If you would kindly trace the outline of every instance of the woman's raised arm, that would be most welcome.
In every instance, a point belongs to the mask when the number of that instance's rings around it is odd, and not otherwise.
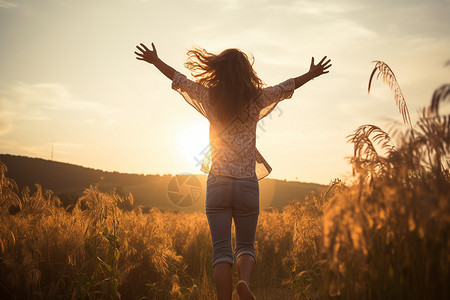
[[[322,58],[322,60],[316,65],[314,65],[314,57],[312,57],[310,68],[310,70],[306,73],[302,75],[295,78],[294,77],[295,85],[295,89],[303,85],[309,81],[323,74],[325,74],[329,72],[327,69],[331,67],[331,60],[329,59],[325,62],[326,56]]]
[[[140,43],[140,46],[136,46],[137,48],[141,53],[135,51],[134,53],[137,55],[136,59],[145,61],[151,64],[152,64],[167,77],[171,80],[173,80],[175,72],[175,69],[165,63],[158,57],[156,49],[153,43],[152,44],[152,49],[154,50],[149,50],[144,44]]]

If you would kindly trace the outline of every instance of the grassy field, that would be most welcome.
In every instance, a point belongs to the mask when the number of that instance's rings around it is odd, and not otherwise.
[[[127,212],[120,208],[126,200],[118,195],[101,193],[95,186],[88,189],[71,212],[59,206],[58,198],[48,191],[44,193],[38,185],[36,192],[30,194],[27,190],[19,196],[12,190],[12,182],[2,174],[2,201],[16,201],[19,207],[3,206],[0,229],[1,262],[0,269],[0,298],[24,299],[41,298],[50,299],[85,298],[118,298],[120,294],[123,299],[214,299],[211,239],[205,214],[200,212],[191,213],[181,212],[161,212],[156,208],[145,214],[139,208]],[[321,234],[319,220],[312,215],[306,221],[305,208],[312,209],[307,214],[317,214],[321,209],[312,201],[315,197],[307,202],[298,202],[287,207],[282,211],[262,211],[259,219],[256,248],[258,262],[252,283],[259,299],[292,299],[301,298],[302,294],[316,294],[320,287],[318,277],[322,272],[317,252]],[[311,270],[311,274],[300,273],[307,268]]]
[[[258,299],[446,299],[450,296],[450,180],[449,173],[450,125],[449,116],[439,116],[436,104],[423,112],[413,130],[396,134],[396,143],[380,128],[373,125],[360,126],[349,138],[356,150],[350,161],[354,170],[354,181],[346,183],[337,180],[319,194],[311,194],[303,200],[292,202],[281,210],[261,210],[257,229],[256,244],[257,263],[251,285]],[[212,263],[212,248],[206,216],[200,212],[162,212],[155,208],[145,214],[140,207],[128,211],[133,196],[123,197],[116,193],[104,194],[95,185],[85,191],[74,206],[65,208],[52,193],[41,189],[17,191],[13,180],[8,179],[5,165],[0,163],[0,299],[215,299]]]

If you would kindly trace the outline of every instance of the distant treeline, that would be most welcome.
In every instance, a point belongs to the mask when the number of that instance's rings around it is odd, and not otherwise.
[[[74,205],[77,200],[90,185],[97,184],[100,190],[110,193],[115,189],[120,195],[125,196],[132,192],[135,208],[138,204],[144,207],[156,207],[163,210],[203,211],[206,188],[207,175],[197,174],[192,176],[197,178],[199,193],[195,195],[195,203],[191,205],[185,205],[181,206],[175,205],[169,195],[169,191],[173,191],[172,180],[174,176],[169,174],[159,175],[130,174],[115,172],[109,172],[93,169],[71,164],[36,158],[4,154],[0,154],[0,159],[8,168],[8,176],[16,182],[20,191],[27,186],[33,191],[35,184],[40,184],[42,188],[52,190],[61,199],[63,206]],[[323,189],[323,185],[313,183],[291,182],[267,178],[260,181],[260,205],[262,209],[271,208],[281,209],[293,200],[302,200],[313,191],[317,192]],[[180,193],[187,192],[180,187]]]

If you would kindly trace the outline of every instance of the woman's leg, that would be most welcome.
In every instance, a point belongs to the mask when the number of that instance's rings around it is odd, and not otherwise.
[[[239,196],[234,199],[233,206],[233,216],[235,225],[236,239],[236,244],[235,255],[237,259],[237,266],[239,279],[245,281],[247,286],[249,285],[256,261],[254,247],[256,230],[259,213],[259,186],[256,177],[252,179],[240,180],[236,191]],[[245,299],[254,299],[248,287],[244,288],[243,285],[238,286],[238,291],[247,290]]]
[[[255,232],[256,228],[258,214],[250,214],[252,215],[234,216],[236,232],[236,248],[237,266],[239,281],[236,286],[237,291],[241,300],[254,300],[255,298],[249,287],[256,260],[255,258],[254,247]]]
[[[217,295],[219,300],[231,300],[233,287],[232,286],[232,270],[233,256],[231,244],[231,223],[232,219],[231,212],[207,212],[207,216],[209,224],[213,245],[213,263],[215,280]]]
[[[250,281],[254,268],[255,264],[255,260],[252,256],[247,254],[242,254],[237,260],[237,268],[239,279],[240,280],[244,280],[249,285]]]
[[[248,284],[250,284],[250,280],[255,266],[256,261],[254,249],[254,245],[258,213],[244,216],[234,215],[235,228],[236,236],[236,244],[235,255],[237,258],[237,268],[239,280],[243,280]]]
[[[232,274],[233,254],[231,244],[231,233],[232,215],[231,202],[233,194],[232,191],[232,181],[228,178],[218,177],[209,175],[207,183],[207,188],[205,208],[211,235],[213,247],[213,264],[217,295],[219,300],[231,300],[232,294]]]
[[[218,300],[230,300],[232,297],[232,292],[233,288],[232,283],[232,268],[229,263],[225,262],[226,263],[217,263],[214,268],[214,273],[215,279],[216,289]]]

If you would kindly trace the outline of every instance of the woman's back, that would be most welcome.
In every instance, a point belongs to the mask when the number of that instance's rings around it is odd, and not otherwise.
[[[231,120],[224,126],[214,118],[210,119],[210,140],[211,162],[210,172],[214,174],[220,174],[232,177],[250,177],[254,175],[256,142],[256,129],[259,118],[259,112],[251,102],[248,107]]]
[[[227,122],[221,121],[218,117],[219,112],[214,106],[214,101],[211,97],[210,89],[200,84],[188,79],[180,73],[176,71],[172,85],[172,88],[179,92],[185,99],[189,103],[210,121],[210,150],[205,156],[202,166],[202,171],[219,175],[234,177],[253,177],[256,173],[258,180],[270,174],[271,168],[256,148],[256,130],[258,121],[270,113],[279,101],[291,97],[295,88],[295,84],[293,79],[289,79],[275,86],[268,87],[261,89],[255,97],[234,117]]]

